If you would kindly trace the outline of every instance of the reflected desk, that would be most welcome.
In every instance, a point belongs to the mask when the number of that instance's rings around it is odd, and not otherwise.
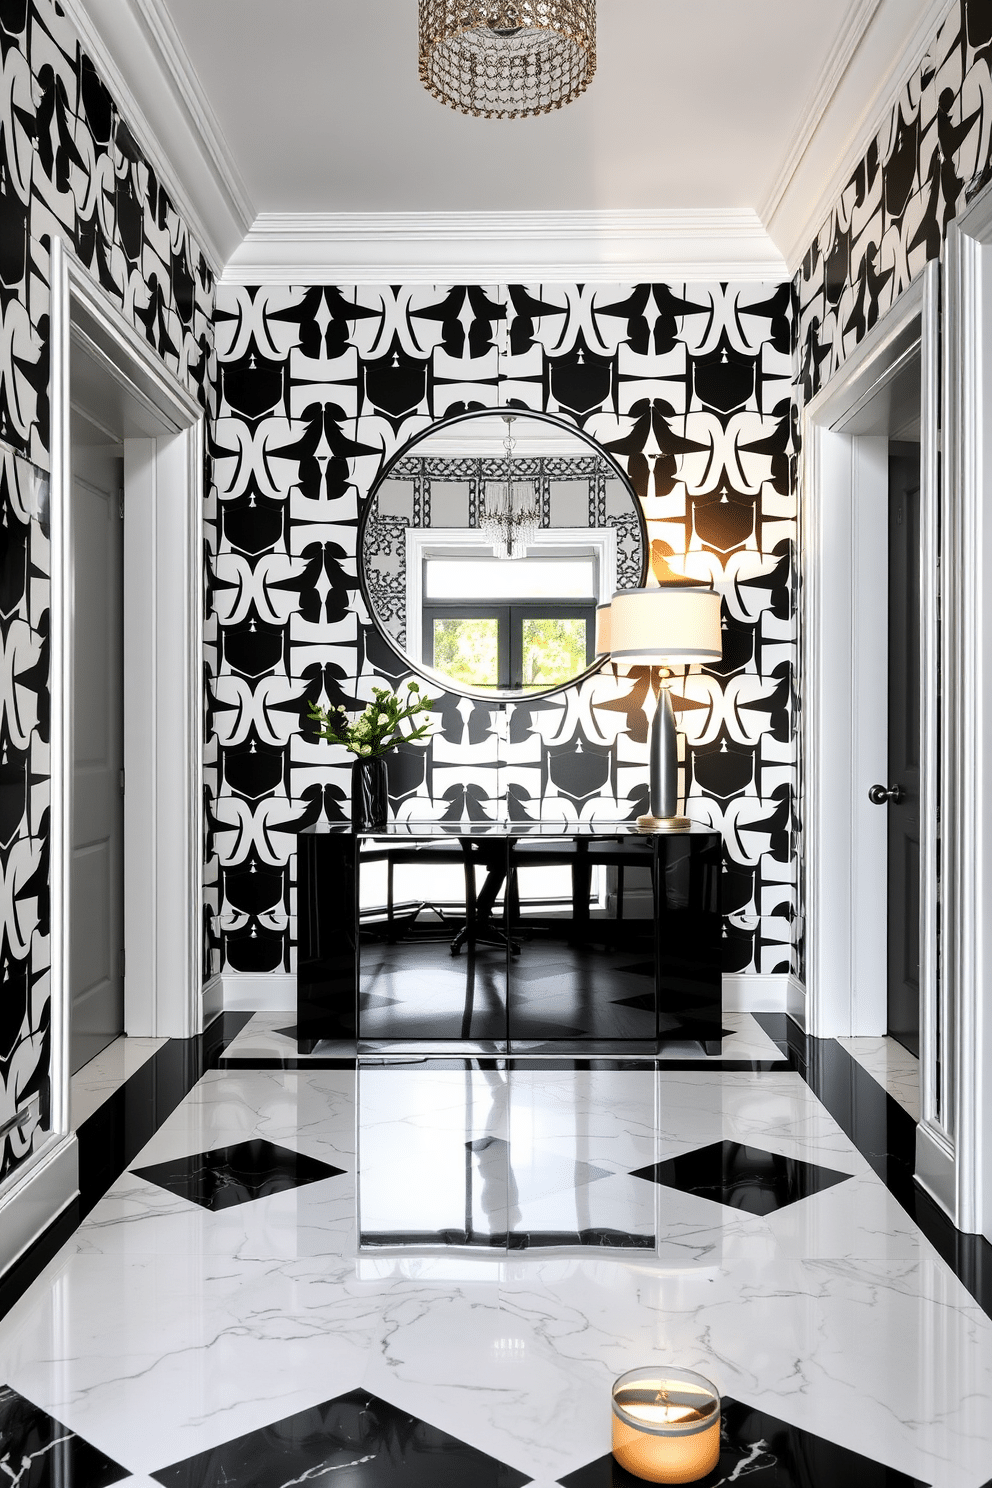
[[[355,1041],[367,1051],[435,1048],[439,1043],[476,1052],[610,1052],[615,1048],[652,1052],[660,1042],[691,1040],[718,1054],[721,1036],[721,836],[701,827],[682,833],[641,833],[633,823],[559,824],[465,824],[394,822],[376,832],[355,832],[349,824],[316,825],[300,831],[298,851],[298,1040],[306,1052],[322,1039]],[[407,890],[395,899],[396,873],[401,870]]]

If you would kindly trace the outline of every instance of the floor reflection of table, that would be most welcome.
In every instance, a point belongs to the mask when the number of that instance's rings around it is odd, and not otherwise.
[[[693,1040],[718,1053],[721,1030],[721,836],[701,828],[678,834],[639,833],[631,823],[576,825],[401,823],[375,833],[355,833],[348,824],[306,828],[298,838],[298,1036],[305,1047],[321,1039],[355,1040],[366,1049],[426,1048],[448,1043],[482,1052],[653,1050],[659,1041]],[[385,865],[388,889],[380,905],[361,887],[375,865]],[[440,903],[431,870],[447,863],[446,902]],[[535,886],[557,868],[558,892],[539,898]],[[401,869],[415,893],[395,895],[394,884]]]

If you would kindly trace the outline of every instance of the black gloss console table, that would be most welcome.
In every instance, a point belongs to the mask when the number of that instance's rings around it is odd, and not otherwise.
[[[305,1051],[324,1039],[353,1041],[368,1051],[435,1048],[439,1042],[475,1052],[589,1052],[628,1048],[647,1052],[670,1040],[695,1040],[717,1054],[721,1037],[721,837],[700,827],[678,834],[640,833],[632,823],[576,825],[393,822],[378,832],[355,832],[349,824],[307,827],[298,839],[298,1040]]]

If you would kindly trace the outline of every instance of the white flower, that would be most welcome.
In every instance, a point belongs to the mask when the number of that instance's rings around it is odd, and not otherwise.
[[[371,746],[366,744],[361,746],[360,751],[361,755],[367,755],[371,753]]]
[[[377,722],[383,726],[388,725],[390,721],[389,716],[385,713],[379,713]]]

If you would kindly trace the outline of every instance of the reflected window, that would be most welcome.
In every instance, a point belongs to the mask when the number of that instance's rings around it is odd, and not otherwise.
[[[563,600],[584,599],[598,592],[597,563],[593,555],[569,558],[528,559],[527,564],[512,564],[496,559],[472,557],[428,557],[424,563],[424,596],[429,601],[473,598],[477,600]]]
[[[584,603],[504,604],[479,604],[456,600],[424,604],[423,654],[427,666],[462,685],[479,691],[512,690],[520,692],[537,691],[568,683],[594,661],[596,601],[592,598]]]

